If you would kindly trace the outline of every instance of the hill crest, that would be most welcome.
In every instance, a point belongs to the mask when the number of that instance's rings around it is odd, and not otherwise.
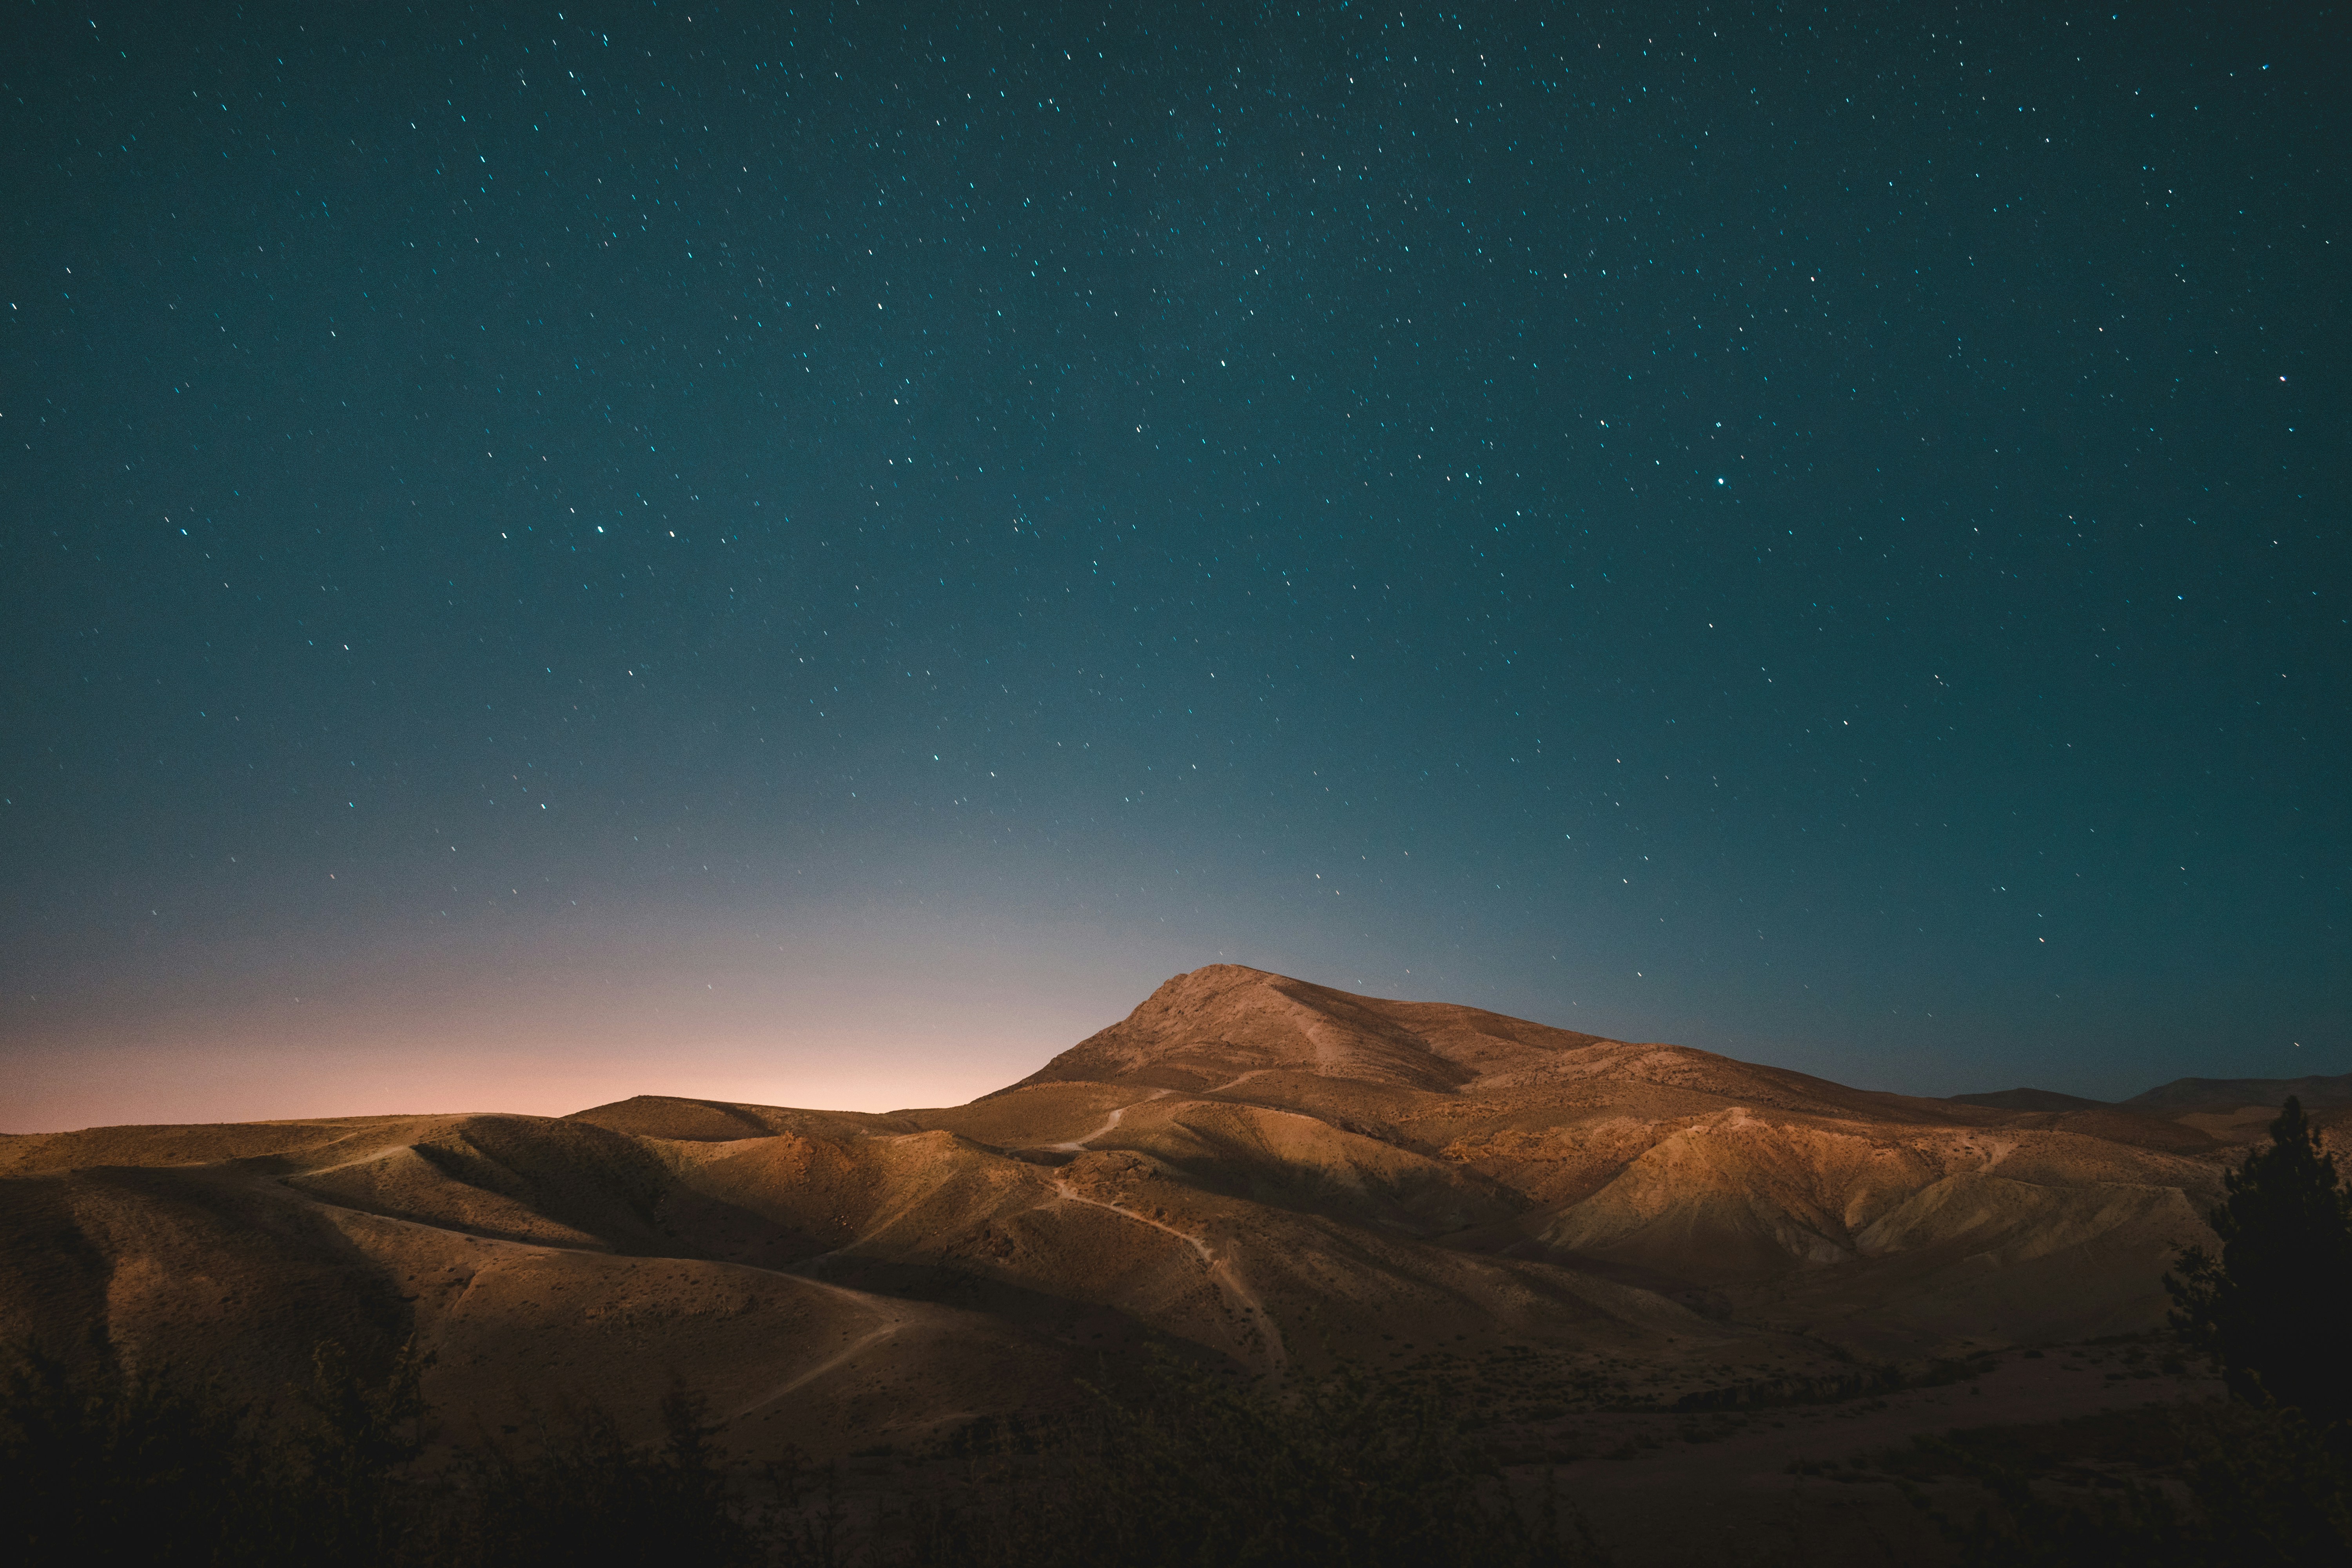
[[[1121,1020],[1055,1056],[1040,1069],[995,1094],[1052,1083],[1117,1083],[1189,1093],[1220,1093],[1266,1073],[1294,1074],[1429,1093],[1480,1092],[1638,1068],[1630,1076],[1678,1084],[1708,1064],[1814,1086],[1843,1095],[1853,1092],[1801,1075],[1750,1067],[1691,1047],[1624,1042],[1459,1005],[1372,998],[1242,965],[1216,964],[1172,976]]]
[[[1947,1102],[1853,1089],[1792,1070],[1744,1062],[1689,1046],[1625,1041],[1558,1027],[1466,1005],[1367,997],[1247,966],[1218,963],[1177,975],[1161,984],[1126,1018],[1087,1037],[987,1100],[1048,1084],[1111,1084],[1186,1094],[1256,1096],[1252,1081],[1269,1077],[1328,1080],[1417,1094],[1493,1096],[1612,1084],[1819,1114],[1935,1120],[1966,1116]]]
[[[2119,1108],[2163,1117],[2177,1117],[2186,1113],[2222,1113],[2245,1108],[2263,1107],[2275,1110],[2289,1095],[2298,1097],[2307,1110],[2352,1105],[2352,1074],[2291,1079],[2228,1079],[2180,1078],[2117,1103]]]

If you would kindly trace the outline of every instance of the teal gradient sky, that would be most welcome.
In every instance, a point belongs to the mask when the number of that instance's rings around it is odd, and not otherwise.
[[[9,8],[0,347],[0,1127],[492,1106],[553,1112],[639,1090],[879,1108],[957,1100],[1021,1076],[1182,970],[1223,958],[1376,994],[1465,1002],[1622,1037],[1673,1039],[1871,1086],[1941,1094],[2025,1083],[2112,1098],[2184,1074],[2286,1076],[2351,1069],[2352,490],[2344,453],[2351,124],[2321,8],[1887,9],[1801,19],[1775,9],[1235,12],[452,6],[383,16],[260,5],[222,18]]]

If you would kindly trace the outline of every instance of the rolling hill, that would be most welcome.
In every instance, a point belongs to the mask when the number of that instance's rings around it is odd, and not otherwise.
[[[555,1118],[478,1113],[94,1130],[0,1139],[0,1333],[139,1365],[173,1362],[264,1392],[284,1387],[322,1336],[376,1350],[412,1337],[436,1356],[426,1391],[460,1428],[500,1429],[568,1397],[646,1412],[673,1373],[712,1391],[744,1451],[922,1444],[984,1417],[1049,1406],[1152,1341],[1251,1377],[1350,1359],[1532,1357],[1572,1386],[1656,1394],[1882,1362],[2151,1329],[2163,1320],[2158,1278],[2176,1245],[2200,1239],[2224,1167],[2275,1106],[2271,1086],[2191,1080],[2114,1106],[2030,1090],[1938,1100],[1864,1090],[1683,1047],[1609,1040],[1462,1006],[1371,999],[1234,965],[1175,976],[1123,1020],[971,1105],[871,1115],[644,1096]]]

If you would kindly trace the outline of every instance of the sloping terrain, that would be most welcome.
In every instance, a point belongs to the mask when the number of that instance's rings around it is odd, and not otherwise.
[[[1660,1390],[2157,1327],[2171,1248],[2196,1239],[2243,1131],[2245,1085],[2108,1106],[2028,1089],[1943,1101],[1865,1091],[1681,1047],[1612,1041],[1459,1006],[1373,999],[1223,964],[1171,979],[1133,1013],[1008,1089],[962,1107],[868,1115],[642,1096],[557,1119],[484,1114],[104,1130],[0,1140],[0,1332],[145,1365],[171,1360],[274,1395],[326,1336],[372,1353],[411,1337],[436,1356],[428,1390],[457,1426],[503,1427],[573,1397],[643,1414],[673,1374],[710,1390],[751,1451],[918,1443],[980,1417],[1052,1405],[1150,1339],[1251,1376],[1349,1357],[1537,1357],[1596,1388],[1642,1375]]]
[[[2022,1087],[2008,1090],[1952,1096],[1953,1101],[2006,1110],[2064,1111],[2096,1108],[2107,1103],[2056,1091]]]
[[[132,1367],[194,1369],[269,1402],[301,1379],[316,1342],[332,1338],[368,1360],[411,1338],[434,1358],[425,1388],[457,1439],[586,1397],[642,1420],[674,1375],[706,1389],[754,1451],[927,1436],[982,1411],[1017,1408],[1067,1380],[1057,1352],[995,1319],[705,1257],[656,1228],[663,1200],[676,1188],[660,1143],[545,1117],[375,1118],[212,1129],[103,1130],[2,1143],[0,1334],[76,1356],[109,1350]]]
[[[2276,1108],[2289,1096],[2298,1097],[2307,1110],[2352,1105],[2352,1074],[2282,1079],[2217,1079],[2198,1078],[2182,1078],[2121,1102],[2121,1108],[2158,1115],[2225,1112],[2249,1107]]]
[[[2163,1314],[2158,1280],[2176,1244],[2200,1237],[2227,1150],[2209,1131],[2167,1118],[2036,1090],[1941,1101],[1864,1091],[1683,1047],[1609,1041],[1452,1005],[1379,1002],[1242,968],[1220,967],[1173,979],[1126,1020],[1080,1044],[1014,1088],[947,1119],[1091,1083],[1147,1088],[1152,1096],[1095,1131],[1088,1146],[1151,1153],[1206,1185],[1223,1180],[1259,1203],[1302,1202],[1395,1231],[1443,1213],[1461,1228],[1426,1232],[1453,1249],[1533,1258],[1648,1288],[1708,1312],[1722,1332],[1796,1334],[1844,1350],[1887,1355],[2158,1326]],[[1390,1165],[1375,1182],[1349,1143],[1376,1142],[1484,1180],[1449,1200],[1418,1169],[1418,1210],[1399,1201],[1407,1170]],[[1226,1107],[1225,1125],[1276,1110],[1293,1131],[1275,1162],[1237,1140],[1198,1152],[1203,1100]],[[1266,1167],[1278,1168],[1303,1199],[1288,1201]]]

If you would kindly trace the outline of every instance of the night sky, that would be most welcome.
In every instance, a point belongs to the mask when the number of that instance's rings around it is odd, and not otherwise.
[[[641,1090],[865,1108],[957,1101],[1019,1077],[1184,969],[1226,959],[1379,994],[1466,1002],[1618,1037],[1667,1039],[1913,1093],[2036,1085],[2115,1098],[2177,1076],[2352,1070],[2352,623],[2346,419],[2350,24],[2337,7],[1348,7],[89,6],[9,4],[0,38],[5,331],[0,332],[0,1129],[407,1110],[562,1110]]]

